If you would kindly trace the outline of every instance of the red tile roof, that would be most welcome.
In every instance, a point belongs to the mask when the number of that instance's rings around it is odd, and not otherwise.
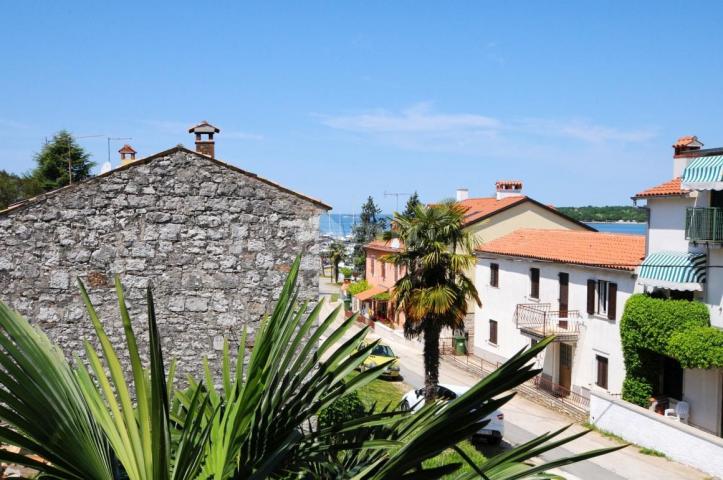
[[[673,147],[679,147],[686,146],[690,144],[695,142],[699,142],[697,136],[681,136],[681,137],[677,139],[675,143],[674,142]]]
[[[497,212],[528,200],[528,197],[522,195],[503,198],[499,200],[494,197],[476,198],[472,198],[458,202],[462,206],[467,208],[467,212],[465,216],[465,225],[468,225]]]
[[[392,242],[395,240],[384,241],[386,240],[374,240],[365,245],[364,249],[369,249],[390,252],[394,252],[398,251],[402,248],[402,244],[401,240],[398,240],[399,244],[399,247],[392,246]]]
[[[645,237],[640,235],[627,235],[580,231],[531,229],[521,229],[477,247],[477,252],[530,258],[565,263],[632,271],[640,264],[645,255]]]
[[[681,188],[681,178],[678,177],[671,180],[645,190],[636,194],[633,198],[643,198],[665,196],[680,196],[685,195],[691,191]]]
[[[122,148],[117,151],[120,153],[128,153],[132,154],[133,153],[137,153],[130,145],[126,144],[124,144]]]
[[[360,301],[364,301],[369,299],[378,294],[383,293],[388,291],[387,287],[380,286],[376,286],[372,285],[371,288],[359,293],[353,295]]]

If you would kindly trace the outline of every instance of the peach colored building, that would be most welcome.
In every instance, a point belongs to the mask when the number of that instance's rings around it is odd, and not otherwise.
[[[404,267],[391,264],[382,260],[383,256],[401,249],[401,243],[397,238],[389,241],[375,240],[366,245],[366,262],[365,277],[371,288],[355,296],[357,308],[366,318],[382,321],[398,326],[403,323],[403,314],[396,314],[389,298],[395,284],[406,272]]]

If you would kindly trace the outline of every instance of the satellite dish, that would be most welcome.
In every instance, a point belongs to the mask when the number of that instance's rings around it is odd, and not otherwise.
[[[112,166],[110,162],[107,161],[103,163],[101,167],[101,174],[104,174],[112,170]]]

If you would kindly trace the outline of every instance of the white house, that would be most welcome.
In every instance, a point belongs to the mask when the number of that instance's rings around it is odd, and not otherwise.
[[[645,250],[645,238],[641,236],[565,230],[521,229],[482,245],[477,252],[476,285],[483,303],[475,312],[474,354],[493,362],[507,359],[523,348],[549,335],[555,335],[556,339],[539,360],[543,369],[542,378],[557,395],[567,395],[571,392],[587,397],[591,387],[614,393],[620,393],[624,376],[623,360],[620,343],[619,322],[626,301],[636,288],[635,269],[641,263]]]
[[[723,217],[723,148],[702,149],[703,145],[694,135],[679,138],[674,147],[672,179],[661,184],[643,191],[632,197],[637,202],[645,202],[648,212],[648,233],[646,258],[640,269],[638,283],[648,292],[668,297],[702,301],[709,309],[711,326],[723,329]],[[688,402],[690,406],[690,423],[718,436],[723,435],[723,368],[685,369],[678,366],[675,392],[666,391],[671,397]],[[671,377],[667,368],[663,376]],[[670,390],[663,381],[662,389]]]

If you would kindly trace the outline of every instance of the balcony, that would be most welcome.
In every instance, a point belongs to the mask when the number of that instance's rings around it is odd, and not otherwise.
[[[556,342],[576,342],[579,335],[581,317],[580,312],[576,310],[558,311],[551,310],[551,304],[518,304],[515,311],[516,324],[517,328],[525,335],[538,340],[554,334]]]
[[[723,209],[719,208],[705,208],[689,207],[686,211],[686,218],[685,229],[686,239],[691,241],[714,242],[723,242]]]

